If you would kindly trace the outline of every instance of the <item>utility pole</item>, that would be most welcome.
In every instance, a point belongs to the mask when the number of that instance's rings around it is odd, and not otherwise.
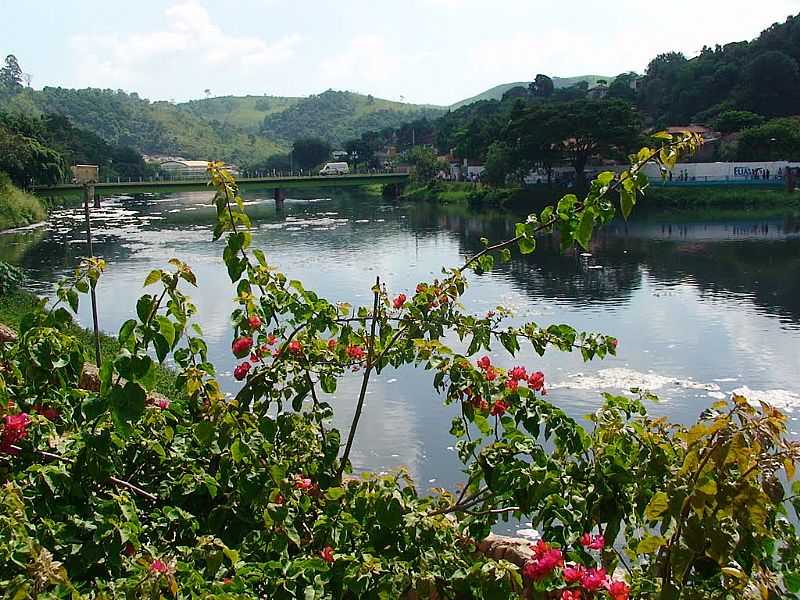
[[[83,185],[84,207],[86,227],[87,247],[88,254],[90,258],[94,258],[91,229],[89,204],[91,200],[95,206],[98,206],[95,200],[95,184],[98,179],[98,166],[92,165],[76,165],[72,170],[76,182]],[[99,369],[101,365],[99,326],[99,322],[96,295],[96,282],[90,279],[90,294],[92,311],[95,346],[95,352],[96,364]]]

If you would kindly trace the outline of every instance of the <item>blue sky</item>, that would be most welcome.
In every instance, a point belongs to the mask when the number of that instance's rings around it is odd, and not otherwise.
[[[629,70],[642,71],[656,53],[677,49],[693,56],[705,45],[753,38],[764,28],[800,10],[800,0],[674,0],[658,3],[635,0],[577,0],[560,2],[539,0],[351,0],[288,2],[284,0],[137,0],[121,2],[113,0],[0,0],[0,54],[15,53],[37,89],[43,86],[122,88],[152,99],[183,100],[204,97],[206,88],[214,95],[241,94],[306,95],[330,88],[350,90],[396,100],[447,105],[504,82],[532,79],[539,72],[561,76],[588,74],[614,75]]]

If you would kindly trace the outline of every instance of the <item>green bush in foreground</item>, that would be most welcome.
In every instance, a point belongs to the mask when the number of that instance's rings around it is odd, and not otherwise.
[[[587,360],[616,353],[614,337],[578,332],[567,325],[508,325],[502,307],[482,317],[466,314],[459,303],[469,272],[483,273],[516,249],[533,253],[539,232],[558,230],[563,248],[588,245],[594,228],[614,218],[616,194],[626,218],[646,183],[640,167],[654,160],[669,168],[698,141],[661,135],[662,147],[641,149],[628,172],[600,174],[583,200],[569,195],[517,226],[515,238],[496,243],[409,294],[389,292],[379,279],[372,284],[372,304],[363,308],[329,302],[272,267],[263,251],[250,248],[249,222],[234,179],[217,164],[209,165],[218,217],[213,239],[225,239],[223,258],[237,294],[232,315],[232,353],[241,360],[233,375],[243,384],[234,399],[223,396],[185,289],[198,284],[191,268],[177,259],[146,277],[145,286],[158,286],[137,301],[133,318],[121,325],[117,357],[102,364],[100,393],[78,390],[77,380],[86,352],[69,330],[70,312],[103,271],[103,261],[87,260],[59,290],[58,302],[23,319],[19,340],[0,349],[0,446],[4,483],[0,491],[0,585],[9,598],[497,598],[574,599],[794,597],[800,588],[797,539],[786,509],[797,508],[796,487],[787,499],[783,479],[792,480],[800,449],[785,438],[787,418],[768,406],[753,408],[741,397],[717,404],[689,429],[647,416],[640,398],[607,396],[586,430],[547,400],[546,376],[531,365],[502,370],[481,353],[499,343],[512,355],[529,342],[539,355],[547,350],[578,351]],[[466,479],[460,491],[421,497],[405,472],[350,477],[350,459],[372,374],[408,363],[425,367],[453,412],[450,427]],[[484,557],[477,544],[501,517],[529,519],[544,535],[523,565]],[[330,398],[340,379],[355,372],[362,383],[346,441],[332,425]],[[153,387],[156,361],[175,360],[181,395],[151,405],[145,392]],[[458,336],[457,349],[444,344]]]

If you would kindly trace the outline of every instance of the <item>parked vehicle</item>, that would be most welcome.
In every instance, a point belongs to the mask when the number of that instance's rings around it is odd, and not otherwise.
[[[330,175],[345,175],[350,173],[349,166],[346,162],[332,162],[330,163],[326,163],[324,167],[319,171],[319,175],[323,176]]]

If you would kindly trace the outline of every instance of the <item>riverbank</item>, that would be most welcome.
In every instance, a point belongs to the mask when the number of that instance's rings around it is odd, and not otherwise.
[[[0,173],[0,231],[21,227],[44,220],[47,216],[47,211],[44,205],[37,197],[22,190],[13,185],[10,180],[4,173]]]
[[[0,322],[18,331],[23,317],[34,309],[41,300],[35,295],[20,289],[0,295]],[[170,398],[174,397],[176,389],[176,374],[171,370],[163,366],[157,366],[156,371],[156,378],[154,390]],[[94,335],[92,331],[82,328],[75,324],[72,328],[72,332],[86,350],[87,357],[94,357]],[[116,338],[105,334],[101,334],[101,360],[112,360],[119,351],[121,346]]]
[[[647,189],[645,196],[639,203],[640,208],[674,210],[711,208],[745,210],[782,209],[800,210],[800,192],[791,193],[780,189],[745,187],[714,186],[692,188],[664,187],[653,185]],[[498,206],[511,209],[538,209],[548,204],[553,204],[566,194],[575,193],[575,189],[556,185],[541,185],[526,187],[513,187],[493,188],[485,185],[463,182],[433,181],[425,185],[409,186],[401,196],[402,200],[435,202],[444,204],[467,203],[475,205]]]

